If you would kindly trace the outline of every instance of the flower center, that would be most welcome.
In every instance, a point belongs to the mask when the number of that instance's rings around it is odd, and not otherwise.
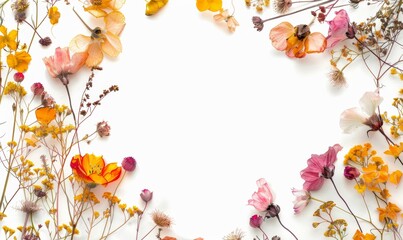
[[[295,33],[294,33],[296,37],[300,40],[302,40],[306,38],[310,33],[310,29],[308,25],[304,24],[299,24],[301,25],[297,25],[294,29],[295,29]]]

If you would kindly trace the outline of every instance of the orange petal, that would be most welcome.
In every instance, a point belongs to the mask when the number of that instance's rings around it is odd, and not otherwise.
[[[122,31],[124,28],[126,24],[125,21],[125,17],[121,12],[117,11],[114,11],[110,13],[104,18],[105,23],[105,27],[107,31],[112,33],[116,35],[119,35]]]
[[[112,57],[115,57],[119,55],[122,51],[122,47],[121,42],[119,37],[109,32],[108,31],[105,35],[106,40],[102,43],[101,42],[102,51],[106,54]]]
[[[87,50],[88,54],[88,56],[85,64],[89,67],[92,67],[97,66],[102,62],[103,58],[103,54],[99,42],[93,42],[93,43],[89,45]]]
[[[90,43],[92,42],[91,37],[82,35],[81,34],[76,36],[70,41],[69,47],[72,52],[86,52]]]
[[[38,122],[44,125],[46,125],[56,118],[56,111],[54,108],[48,107],[43,107],[36,109],[35,114]]]
[[[307,37],[305,41],[305,45],[306,53],[317,53],[322,52],[325,50],[327,43],[326,39],[322,34],[318,32],[313,32],[315,33],[312,33]]]
[[[280,51],[286,50],[287,46],[287,39],[294,34],[294,27],[288,22],[283,22],[271,29],[269,36],[272,42],[273,47]]]

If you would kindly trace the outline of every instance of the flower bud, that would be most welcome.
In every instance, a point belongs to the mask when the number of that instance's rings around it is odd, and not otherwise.
[[[124,170],[131,172],[135,170],[136,166],[136,160],[132,157],[125,157],[122,162],[122,166]]]
[[[15,82],[19,82],[19,83],[23,81],[24,79],[24,74],[21,72],[16,72],[13,77]]]
[[[249,225],[253,228],[260,228],[261,225],[263,221],[263,217],[258,215],[254,215],[250,218]]]
[[[110,134],[110,130],[111,128],[106,121],[102,121],[97,124],[97,132],[101,138],[102,137],[109,136]]]
[[[147,203],[148,202],[152,199],[153,195],[153,192],[152,192],[147,189],[143,189],[140,195],[140,196],[143,201]]]
[[[268,207],[266,215],[267,218],[273,217],[277,217],[280,212],[280,206],[275,204],[270,204]]]
[[[360,173],[358,169],[354,167],[350,166],[346,166],[344,170],[344,175],[347,179],[352,180],[360,176]]]
[[[44,88],[42,84],[38,82],[36,83],[35,83],[31,86],[31,90],[35,96],[41,96],[44,91]]]

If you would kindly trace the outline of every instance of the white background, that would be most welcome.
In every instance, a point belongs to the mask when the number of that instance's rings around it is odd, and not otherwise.
[[[330,54],[327,50],[322,54],[313,54],[301,59],[290,59],[272,47],[269,38],[269,30],[284,19],[267,22],[262,32],[256,32],[251,21],[252,16],[258,15],[253,8],[247,8],[243,1],[234,1],[235,15],[240,25],[233,34],[229,32],[224,22],[214,22],[212,12],[198,12],[194,1],[170,1],[162,11],[151,17],[145,16],[145,2],[128,0],[121,10],[125,15],[127,24],[121,36],[124,52],[116,59],[105,59],[101,66],[105,69],[95,74],[95,88],[101,90],[117,83],[121,91],[108,97],[92,118],[92,128],[100,121],[105,120],[112,126],[110,138],[97,139],[87,146],[82,146],[85,152],[101,155],[109,162],[120,161],[127,156],[133,156],[138,162],[136,171],[126,176],[118,193],[125,203],[143,206],[138,194],[146,187],[155,193],[148,210],[158,209],[173,217],[173,227],[162,233],[186,240],[201,237],[207,240],[218,240],[238,228],[245,232],[245,239],[251,239],[259,233],[249,226],[249,218],[258,212],[246,203],[256,189],[256,180],[263,177],[267,180],[281,209],[280,218],[300,239],[323,239],[324,225],[314,230],[311,225],[316,219],[312,215],[319,205],[313,201],[301,215],[294,215],[291,188],[301,188],[303,183],[299,173],[306,165],[306,161],[313,153],[321,154],[337,142],[344,147],[337,157],[335,179],[341,192],[357,212],[363,212],[362,201],[350,182],[343,178],[343,157],[352,146],[371,140],[379,143],[381,153],[386,146],[379,134],[370,134],[369,140],[363,128],[350,135],[342,134],[339,125],[340,112],[356,105],[364,92],[375,90],[372,79],[359,61],[346,71],[347,87],[333,88],[328,79]],[[38,48],[27,75],[38,76],[38,79],[26,79],[33,82],[41,81],[59,102],[67,102],[63,87],[58,80],[49,78],[41,59],[54,54],[54,48],[67,46],[72,38],[79,33],[90,35],[69,7],[61,7],[61,22],[52,28],[53,44],[46,49]],[[70,85],[76,107],[88,74],[84,71],[72,77]],[[287,240],[292,238],[273,218],[261,225],[269,236],[278,235]],[[323,188],[312,195],[323,200],[332,200],[344,207],[330,183],[326,182]],[[398,80],[385,82],[383,106],[388,107],[398,89],[392,87]],[[133,220],[112,239],[134,239],[136,224]],[[307,12],[287,19],[293,24],[308,23],[312,18]],[[354,220],[341,212],[336,213],[349,222],[348,236],[354,235],[356,227]],[[147,232],[152,225],[149,211],[144,215],[141,233]],[[327,24],[315,24],[311,29],[327,35]],[[77,3],[76,9],[89,24],[94,24]],[[260,16],[264,18],[274,16],[274,12],[267,8]],[[233,11],[232,2],[224,0],[223,7]],[[154,239],[154,233],[147,239]]]

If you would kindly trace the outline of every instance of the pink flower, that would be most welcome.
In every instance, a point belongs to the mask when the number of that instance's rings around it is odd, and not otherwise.
[[[260,228],[261,225],[263,221],[263,217],[256,214],[254,215],[250,218],[249,225],[253,228]]]
[[[268,184],[264,178],[260,178],[262,179],[257,180],[258,191],[253,193],[252,198],[253,199],[248,200],[248,205],[252,205],[253,206],[259,211],[265,211],[268,209],[269,205],[273,203],[273,196],[270,189]]]
[[[343,9],[335,12],[336,15],[333,20],[329,21],[328,20],[329,27],[327,39],[327,48],[333,47],[334,46],[339,42],[348,38],[346,34],[350,32],[352,27],[350,24],[348,13]]]
[[[338,144],[333,145],[335,146],[330,147],[326,153],[320,155],[312,154],[311,158],[307,160],[308,166],[300,172],[301,176],[305,181],[303,187],[304,190],[309,191],[314,191],[319,189],[322,187],[325,178],[329,179],[333,176],[335,167],[334,164],[337,159],[337,153],[343,148]]]
[[[59,47],[55,49],[55,55],[53,56],[42,58],[50,75],[54,78],[59,78],[66,86],[69,82],[68,75],[76,73],[84,64],[87,58],[88,53],[84,52],[76,53],[70,58],[69,48],[61,48]]]
[[[153,195],[153,191],[152,193],[151,191],[147,189],[143,189],[140,195],[140,196],[143,201],[147,203],[148,202],[152,199]]]
[[[351,108],[346,110],[341,114],[340,123],[339,123],[342,130],[346,133],[351,133],[355,129],[361,126],[368,125],[371,129],[369,130],[379,130],[382,125],[382,119],[376,113],[376,111],[383,99],[382,98],[377,91],[373,92],[366,92],[359,101],[361,108]]]
[[[299,213],[307,206],[311,199],[311,196],[309,192],[305,190],[298,190],[294,188],[292,190],[293,195],[297,198],[293,201],[294,205],[294,207],[293,207],[295,215]]]
[[[358,169],[352,166],[346,166],[344,170],[344,175],[348,180],[352,180],[360,176],[360,173]]]

